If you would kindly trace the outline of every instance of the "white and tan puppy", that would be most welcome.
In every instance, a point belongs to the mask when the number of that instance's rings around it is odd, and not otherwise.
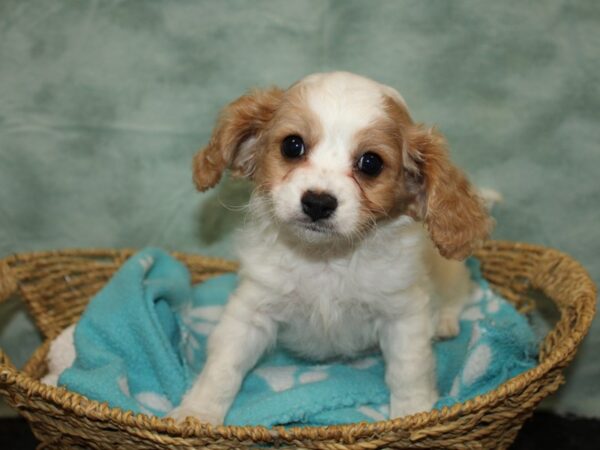
[[[391,418],[430,409],[437,398],[432,338],[453,336],[459,332],[458,315],[470,289],[469,276],[462,260],[487,237],[492,224],[480,199],[461,171],[451,163],[443,137],[436,131],[413,122],[402,97],[394,89],[348,72],[312,74],[283,91],[277,88],[250,92],[224,108],[207,147],[194,158],[194,179],[199,191],[214,187],[227,167],[237,176],[249,178],[256,186],[250,201],[248,219],[238,236],[241,283],[228,302],[221,320],[209,338],[207,362],[200,376],[170,416],[180,421],[189,415],[216,425],[222,423],[246,375],[264,352],[277,343],[308,359],[319,361],[337,357],[350,358],[379,347],[386,361],[386,380],[391,393]]]

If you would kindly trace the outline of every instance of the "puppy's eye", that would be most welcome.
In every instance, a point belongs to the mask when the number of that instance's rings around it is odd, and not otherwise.
[[[301,137],[296,135],[290,135],[285,138],[282,142],[281,147],[281,151],[283,155],[287,158],[292,159],[298,158],[304,155],[305,151],[304,143]]]
[[[372,152],[367,152],[360,156],[357,162],[357,168],[364,174],[369,176],[374,177],[380,174],[383,168],[383,161],[380,156]]]

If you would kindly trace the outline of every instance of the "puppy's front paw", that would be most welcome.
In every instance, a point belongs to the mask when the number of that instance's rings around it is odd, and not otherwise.
[[[436,337],[442,339],[446,339],[454,337],[458,335],[460,331],[459,316],[454,314],[450,314],[448,315],[441,315],[438,321],[436,331]]]
[[[196,419],[202,422],[206,422],[212,425],[222,425],[225,418],[220,415],[197,409],[188,407],[181,405],[170,412],[166,417],[174,419],[178,424],[184,422],[187,417],[191,417]]]
[[[390,399],[390,417],[391,419],[410,415],[431,410],[437,400],[437,395],[434,391],[427,395],[411,396],[400,398],[392,395]]]

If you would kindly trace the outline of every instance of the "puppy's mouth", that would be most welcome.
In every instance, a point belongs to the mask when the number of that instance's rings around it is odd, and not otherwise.
[[[327,223],[319,223],[311,222],[297,221],[292,224],[299,229],[321,234],[336,234],[335,228],[331,225]]]

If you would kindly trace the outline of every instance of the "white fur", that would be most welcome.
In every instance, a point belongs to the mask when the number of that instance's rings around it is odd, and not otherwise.
[[[75,323],[62,331],[52,342],[46,359],[48,363],[48,373],[42,378],[42,382],[57,387],[59,378],[63,371],[72,366],[76,356],[74,340]]]
[[[309,155],[310,164],[294,171],[290,177],[267,194],[255,194],[251,200],[249,217],[238,237],[241,281],[209,339],[207,363],[200,376],[171,417],[182,420],[189,415],[214,424],[222,423],[246,373],[254,366],[262,354],[277,342],[302,356],[317,361],[338,357],[353,358],[379,346],[386,361],[386,381],[391,391],[390,416],[396,417],[430,409],[436,400],[435,365],[431,344],[436,329],[441,337],[458,334],[458,313],[469,296],[470,280],[464,264],[443,259],[433,247],[422,225],[405,216],[382,223],[367,233],[358,234],[360,199],[356,184],[346,174],[352,167],[351,155],[355,134],[382,114],[382,97],[391,93],[403,102],[398,93],[372,81],[348,73],[314,74],[302,81],[307,89],[310,107],[320,120],[325,135]],[[302,212],[300,198],[306,190],[328,191],[338,199],[339,207],[327,222],[329,229],[312,230]]]

